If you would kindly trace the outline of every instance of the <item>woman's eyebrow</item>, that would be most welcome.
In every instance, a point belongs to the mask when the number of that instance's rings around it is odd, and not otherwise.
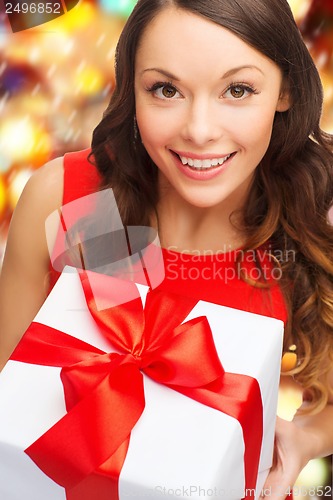
[[[222,80],[231,76],[232,76],[240,71],[244,69],[253,69],[258,71],[264,75],[264,73],[258,66],[252,65],[243,65],[231,69],[226,72],[221,78]],[[180,81],[180,78],[179,78],[173,74],[163,69],[154,67],[152,68],[147,68],[142,71],[141,74],[142,76],[145,72],[152,71],[157,72],[161,74],[174,81]]]
[[[142,71],[141,74],[142,76],[145,72],[152,71],[157,72],[163,75],[172,80],[179,81],[180,81],[180,78],[177,77],[171,73],[165,70],[158,68],[147,68]]]
[[[226,72],[222,77],[222,79],[228,78],[228,77],[232,76],[238,72],[244,69],[254,69],[258,71],[264,75],[264,72],[258,66],[252,65],[243,65],[231,69]]]

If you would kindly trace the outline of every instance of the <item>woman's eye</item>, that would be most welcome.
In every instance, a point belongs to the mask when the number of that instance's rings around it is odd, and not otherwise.
[[[162,93],[162,95],[166,98],[173,98],[177,94],[177,90],[174,87],[170,86],[164,86],[160,89]]]
[[[179,98],[180,94],[178,90],[172,85],[170,84],[158,83],[154,85],[147,91],[151,92],[157,97],[161,99],[173,99],[174,97]]]
[[[249,86],[243,85],[231,85],[227,90],[224,95],[227,97],[230,97],[234,99],[242,99],[248,96],[248,95],[256,93],[255,89]]]

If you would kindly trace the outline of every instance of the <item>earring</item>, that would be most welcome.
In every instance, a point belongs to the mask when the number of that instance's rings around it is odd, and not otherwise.
[[[134,114],[133,126],[134,132],[134,139],[136,143],[138,141],[139,133],[136,117]]]

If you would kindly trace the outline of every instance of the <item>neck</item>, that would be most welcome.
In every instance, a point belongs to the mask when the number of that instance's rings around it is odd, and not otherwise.
[[[151,223],[157,228],[162,247],[172,249],[179,252],[194,253],[210,252],[214,253],[221,252],[226,252],[241,247],[244,243],[244,238],[240,231],[235,227],[237,220],[236,213],[232,218],[233,224],[229,218],[237,207],[231,207],[227,201],[217,206],[205,208],[192,206],[183,199],[169,193],[161,194],[157,209],[157,219]]]

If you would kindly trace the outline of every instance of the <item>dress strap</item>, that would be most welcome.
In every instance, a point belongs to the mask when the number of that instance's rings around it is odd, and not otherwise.
[[[63,205],[91,193],[95,192],[98,188],[101,181],[101,178],[97,169],[88,159],[88,156],[92,149],[88,148],[78,152],[65,153],[64,158],[64,180]]]
[[[97,191],[101,182],[101,178],[97,169],[93,164],[89,162],[88,157],[91,150],[90,148],[77,152],[66,153],[64,156],[63,169],[64,167],[63,188],[63,195],[62,204],[63,206],[75,200]],[[60,270],[54,269],[50,261],[48,281],[49,281],[49,292],[52,288],[60,275]],[[65,244],[62,232],[59,228],[54,247],[54,252],[60,254],[63,249]]]

